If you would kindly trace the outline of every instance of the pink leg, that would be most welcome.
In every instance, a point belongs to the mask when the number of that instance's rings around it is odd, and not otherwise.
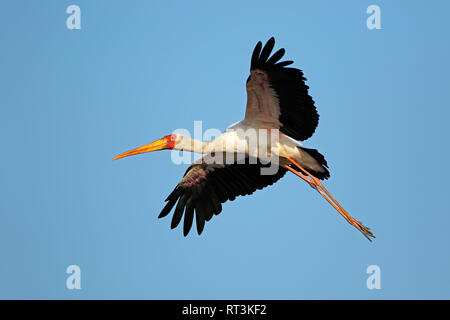
[[[306,176],[295,170],[288,165],[284,166],[285,168],[301,178],[309,184],[316,190],[337,210],[347,221],[361,232],[370,241],[372,241],[371,237],[375,238],[369,228],[364,226],[362,223],[350,216],[347,212],[331,195],[328,191],[319,180],[311,174],[294,160],[290,158],[285,158],[303,172]]]

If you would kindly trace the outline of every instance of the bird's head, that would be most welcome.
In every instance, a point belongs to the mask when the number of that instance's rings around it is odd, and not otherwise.
[[[171,134],[164,137],[153,142],[117,155],[113,160],[116,160],[125,157],[145,153],[159,150],[170,149],[174,149],[177,143],[181,136],[176,134]]]

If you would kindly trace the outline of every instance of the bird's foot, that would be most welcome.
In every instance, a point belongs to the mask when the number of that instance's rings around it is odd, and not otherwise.
[[[376,238],[375,237],[368,227],[364,226],[361,222],[352,217],[351,216],[348,220],[348,222],[356,228],[370,241],[372,241],[371,237],[374,238]]]

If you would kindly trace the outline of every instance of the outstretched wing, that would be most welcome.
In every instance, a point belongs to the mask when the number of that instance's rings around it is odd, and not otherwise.
[[[205,155],[193,163],[187,170],[183,178],[173,191],[166,199],[167,203],[161,212],[159,218],[167,216],[176,204],[171,224],[172,229],[178,226],[184,214],[184,233],[185,237],[190,231],[195,213],[195,217],[198,234],[201,234],[204,228],[205,222],[210,220],[214,215],[218,215],[222,210],[222,204],[228,200],[232,201],[238,196],[250,195],[256,190],[261,189],[274,183],[284,176],[286,169],[279,167],[276,174],[262,175],[261,170],[265,165],[253,157],[254,163],[247,157],[244,164],[235,163],[229,164],[215,163],[210,161],[211,155]]]
[[[297,140],[305,140],[312,136],[318,124],[319,116],[314,105],[314,101],[308,93],[308,87],[305,83],[306,79],[301,70],[287,66],[293,63],[293,61],[284,61],[278,62],[283,56],[285,52],[284,47],[270,56],[276,41],[271,37],[262,49],[262,42],[258,42],[253,52],[251,60],[250,76],[247,81],[247,107],[244,121],[249,122],[260,128],[277,128],[283,133]]]

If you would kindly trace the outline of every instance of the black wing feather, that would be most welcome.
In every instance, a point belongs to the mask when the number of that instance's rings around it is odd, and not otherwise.
[[[189,232],[191,228],[193,222],[194,212],[194,207],[189,199],[187,206],[186,204],[186,207],[184,219],[184,229],[183,227],[184,236],[186,236]]]
[[[171,225],[172,229],[179,225],[184,213],[184,223],[183,232],[186,237],[192,226],[195,211],[197,230],[198,234],[201,234],[204,228],[205,222],[210,220],[214,215],[218,215],[222,210],[222,203],[233,200],[238,196],[242,196],[251,194],[255,191],[263,188],[276,182],[286,173],[286,169],[279,167],[277,173],[273,175],[261,175],[261,168],[271,164],[263,164],[259,162],[255,164],[239,164],[235,163],[228,165],[216,166],[196,163],[191,165],[186,172],[182,180],[172,192],[166,200],[168,202],[161,212],[159,217],[163,217],[167,215],[178,201],[173,214]],[[197,178],[206,172],[206,179],[199,181]]]
[[[259,41],[255,47],[253,53],[252,52],[251,64],[251,68],[250,70],[254,69],[254,65],[255,67],[259,59],[262,46],[262,43]]]
[[[205,218],[205,210],[203,205],[201,201],[197,201],[195,205],[195,209],[196,221],[197,230],[198,234],[201,234],[204,228],[206,216]]]
[[[264,63],[267,63],[267,61],[274,47],[275,43],[275,39],[273,37],[269,39],[265,45],[260,55],[259,60],[260,61]]]
[[[274,64],[278,61],[283,57],[285,53],[285,49],[283,48],[281,49],[280,49],[274,54],[272,56],[267,62],[267,64]]]
[[[171,229],[172,229],[176,228],[180,222],[181,221],[187,198],[187,193],[183,193],[180,198],[175,209],[173,217],[172,216]]]

